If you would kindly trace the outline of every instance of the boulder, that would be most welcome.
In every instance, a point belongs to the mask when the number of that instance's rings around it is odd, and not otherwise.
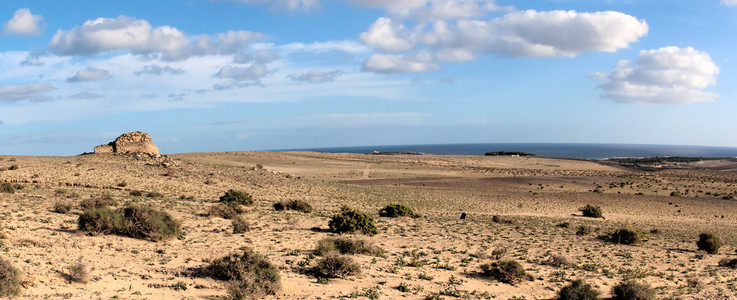
[[[121,134],[114,142],[97,146],[93,149],[95,153],[145,153],[153,155],[158,155],[159,153],[158,149],[153,142],[149,134],[139,131]]]

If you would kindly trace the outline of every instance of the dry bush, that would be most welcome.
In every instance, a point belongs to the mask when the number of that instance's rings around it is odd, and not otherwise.
[[[274,209],[277,211],[291,210],[305,213],[309,213],[313,210],[312,206],[308,203],[304,201],[300,200],[291,200],[289,201],[280,201],[273,204]]]
[[[80,259],[78,261],[71,265],[68,270],[68,274],[69,280],[73,282],[84,283],[89,283],[89,267],[84,263]]]
[[[337,233],[354,232],[360,232],[371,235],[378,233],[378,231],[375,226],[373,218],[362,212],[347,207],[343,207],[340,213],[333,216],[329,223],[330,230]]]
[[[527,274],[523,266],[515,260],[503,260],[488,264],[481,265],[482,273],[485,276],[494,278],[500,282],[514,285],[522,282],[526,280],[535,280],[531,275]]]
[[[6,297],[10,297],[19,295],[21,291],[21,285],[20,274],[18,270],[7,261],[4,258],[0,257],[0,296]]]
[[[601,207],[588,204],[587,205],[579,209],[585,217],[596,218],[603,218],[603,216]]]
[[[722,242],[718,237],[713,234],[709,233],[701,233],[697,242],[698,249],[705,251],[710,254],[714,254],[718,253],[719,249],[721,248]]]
[[[325,255],[336,250],[341,254],[364,254],[378,256],[382,255],[385,251],[382,249],[365,240],[356,240],[348,238],[338,237],[336,238],[330,237],[319,240],[315,251],[317,255]]]
[[[737,269],[737,258],[733,259],[725,258],[719,261],[719,266],[724,267],[732,268],[733,269]]]
[[[208,212],[208,215],[212,217],[219,217],[225,219],[233,219],[237,218],[242,211],[237,205],[231,205],[222,203],[211,207]]]
[[[5,193],[14,194],[16,190],[11,183],[5,182],[1,184],[0,185],[0,192]]]
[[[653,288],[648,284],[644,283],[639,283],[632,281],[625,281],[613,287],[612,292],[612,300],[651,300],[655,299],[655,292]]]
[[[574,281],[569,285],[564,287],[559,291],[556,300],[596,300],[600,299],[599,295],[600,293],[594,289],[591,285],[584,283],[584,281],[579,279]]]
[[[644,234],[641,230],[633,228],[621,228],[614,231],[607,235],[600,236],[600,238],[615,243],[627,245],[636,245],[642,243],[645,239]]]
[[[54,212],[62,214],[66,214],[67,213],[72,209],[72,205],[66,202],[56,202],[54,205],[53,210]]]
[[[594,231],[593,227],[586,225],[581,225],[583,226],[579,226],[577,230],[576,235],[583,236],[589,235],[593,233]]]
[[[571,259],[567,257],[562,255],[552,255],[543,263],[546,265],[557,267],[567,267],[571,265],[572,265]]]
[[[360,265],[354,261],[350,256],[340,254],[336,251],[326,253],[313,270],[315,276],[319,278],[345,278],[360,273]]]
[[[238,216],[232,220],[233,234],[238,234],[247,232],[251,230],[250,226],[242,217]]]
[[[81,210],[96,209],[105,208],[111,206],[115,206],[116,202],[112,195],[108,192],[104,192],[98,197],[81,201],[80,206]]]
[[[250,249],[244,249],[243,253],[237,254],[231,254],[222,258],[213,261],[206,269],[207,275],[215,279],[229,281],[229,293],[236,298],[242,298],[251,297],[255,299],[259,299],[266,295],[274,295],[281,287],[279,271],[268,259]]]

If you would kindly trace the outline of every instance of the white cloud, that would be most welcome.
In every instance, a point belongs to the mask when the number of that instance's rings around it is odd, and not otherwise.
[[[54,54],[70,56],[83,55],[90,56],[111,51],[126,50],[132,53],[152,57],[157,57],[169,61],[183,60],[193,56],[219,54],[230,55],[242,50],[255,40],[263,38],[263,34],[246,31],[230,31],[218,34],[216,40],[206,34],[191,39],[186,33],[169,26],[152,27],[146,20],[138,20],[124,16],[116,18],[101,18],[87,21],[81,26],[74,27],[70,30],[58,30],[51,40],[48,46]]]
[[[72,77],[66,79],[67,82],[73,82],[94,81],[99,81],[107,79],[110,77],[110,73],[108,70],[100,69],[92,67],[90,67],[80,70]]]
[[[231,79],[237,81],[257,81],[267,75],[269,71],[265,64],[254,64],[248,67],[241,67],[226,65],[221,68],[217,73],[212,76],[223,79]]]
[[[403,25],[394,23],[390,18],[383,17],[380,18],[371,25],[368,30],[360,35],[360,40],[367,45],[378,50],[390,52],[404,51],[412,49],[415,45],[414,41],[415,35],[407,30]]]
[[[228,0],[234,2],[238,2],[250,5],[270,5],[274,9],[293,11],[307,11],[315,8],[319,6],[319,0]]]
[[[419,25],[412,31],[386,17],[378,19],[361,37],[362,41],[369,46],[380,51],[397,52],[413,50],[431,51],[432,61],[422,60],[423,65],[432,68],[402,68],[412,72],[422,72],[435,69],[439,62],[461,63],[475,60],[481,55],[495,55],[505,57],[574,57],[582,53],[594,51],[612,52],[627,47],[647,34],[649,28],[646,22],[629,15],[612,11],[588,13],[580,13],[573,11],[548,11],[542,12],[529,10],[508,13],[502,16],[486,20],[435,21],[429,26]],[[395,65],[400,63],[398,56],[374,55],[364,62],[364,66],[375,66],[379,63]],[[369,67],[364,69],[371,71],[385,69]]]
[[[344,74],[345,72],[341,70],[337,70],[326,72],[315,70],[313,70],[308,72],[300,74],[291,74],[287,76],[289,78],[294,81],[298,81],[312,83],[317,83],[332,82],[338,77]]]
[[[0,103],[5,102],[16,102],[25,100],[36,101],[45,101],[49,99],[45,94],[55,89],[51,84],[43,83],[45,84],[12,85],[14,86],[0,86]]]
[[[138,76],[143,75],[154,75],[158,76],[166,74],[175,75],[181,75],[185,73],[184,69],[174,68],[167,65],[166,66],[152,65],[146,65],[140,70],[133,73]]]
[[[10,20],[3,24],[3,32],[6,34],[11,34],[27,36],[40,36],[45,26],[42,22],[44,18],[40,15],[33,15],[28,8],[23,8],[16,11]]]
[[[450,19],[462,19],[482,16],[489,12],[505,10],[510,10],[511,8],[496,5],[494,0],[349,0],[347,1],[358,6],[381,8],[390,14],[401,18],[422,21],[430,21]]]
[[[602,91],[601,97],[622,103],[649,104],[684,104],[714,101],[717,95],[703,90],[716,84],[716,76],[719,72],[719,68],[714,64],[708,53],[691,48],[665,47],[658,49],[641,51],[635,63],[625,60],[618,62],[613,72],[606,74],[600,73],[596,75],[600,81],[599,87]]]
[[[374,54],[364,61],[361,70],[379,73],[399,73],[436,71],[440,69],[433,55],[427,51],[422,51],[414,53],[408,53],[403,55],[387,54]]]
[[[737,0],[721,0],[720,3],[724,5],[737,5]]]

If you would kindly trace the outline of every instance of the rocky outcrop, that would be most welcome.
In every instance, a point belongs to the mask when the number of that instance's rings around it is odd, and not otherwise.
[[[154,155],[158,155],[159,151],[148,134],[140,131],[121,134],[115,141],[110,143],[96,146],[94,149],[94,153],[146,153]]]

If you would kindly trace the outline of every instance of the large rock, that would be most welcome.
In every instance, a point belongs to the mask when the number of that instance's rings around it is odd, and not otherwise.
[[[94,149],[94,153],[146,153],[154,155],[158,155],[159,153],[158,149],[153,142],[150,136],[146,133],[139,131],[121,134],[115,141],[110,143],[96,146]]]

